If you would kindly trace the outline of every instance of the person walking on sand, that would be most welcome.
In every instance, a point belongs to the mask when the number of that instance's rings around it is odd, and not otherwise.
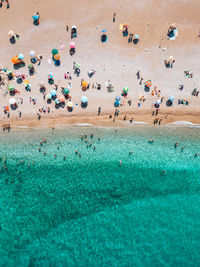
[[[113,23],[115,23],[116,11],[113,15]]]
[[[101,107],[99,107],[98,110],[98,117],[100,115],[101,111]]]
[[[66,30],[68,33],[69,28],[67,24],[66,26]]]

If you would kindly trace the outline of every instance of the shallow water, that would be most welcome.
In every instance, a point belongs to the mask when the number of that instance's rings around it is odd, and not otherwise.
[[[200,218],[200,157],[194,158],[195,153],[200,151],[200,130],[196,129],[168,127],[155,128],[138,126],[131,129],[112,128],[76,127],[50,131],[32,131],[23,129],[10,134],[0,133],[0,141],[1,157],[9,170],[5,171],[1,161],[0,184],[0,223],[1,227],[0,236],[0,266],[147,266],[199,266],[200,236],[199,222]],[[88,142],[93,144],[88,148],[86,143],[80,139],[81,133],[88,135]],[[47,137],[47,143],[42,145],[39,153],[40,141],[43,137]],[[81,158],[74,154],[76,149],[81,153]],[[148,143],[148,139],[155,139],[153,144]],[[179,145],[175,150],[174,143],[178,141]],[[128,151],[134,151],[131,156]],[[122,165],[118,166],[121,159]],[[53,154],[57,154],[56,160]],[[92,149],[95,144],[96,150]],[[90,138],[92,132],[94,137]],[[186,148],[181,151],[182,146]]]

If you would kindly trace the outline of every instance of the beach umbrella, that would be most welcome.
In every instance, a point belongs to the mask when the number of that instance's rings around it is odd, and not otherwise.
[[[60,103],[59,99],[55,99],[54,101],[57,105],[58,104]]]
[[[58,50],[57,49],[53,49],[52,52],[53,56],[54,55],[58,54]]]
[[[9,103],[10,105],[14,105],[16,102],[17,101],[13,98],[11,98],[10,100],[9,98]]]
[[[60,56],[61,55],[58,54],[54,55],[54,59],[57,60],[61,59],[60,58]]]
[[[50,93],[52,97],[53,96],[56,96],[57,95],[57,91],[54,89],[52,89]]]
[[[70,28],[72,29],[76,29],[76,26],[74,25]]]
[[[29,68],[33,68],[34,67],[33,64],[29,64],[28,67]]]
[[[69,89],[68,88],[64,88],[63,90],[63,94],[67,95],[68,93],[69,95]]]
[[[39,19],[39,15],[35,14],[37,15],[33,15],[32,17],[34,21],[35,19],[35,21]]]
[[[47,101],[49,98],[50,100],[52,96],[50,95],[52,94],[47,94],[46,97]]]
[[[123,27],[127,27],[127,28],[131,26],[129,23],[125,23],[124,25],[123,23]]]
[[[139,36],[140,35],[136,34],[134,35],[134,39],[139,40]]]
[[[19,59],[22,60],[24,59],[24,56],[21,52],[18,56]]]
[[[48,74],[48,79],[53,79],[53,75],[52,74]]]
[[[125,87],[124,89],[123,87],[123,92],[127,93],[129,90],[129,88]]]
[[[145,86],[147,87],[151,87],[151,80],[149,80],[145,82]]]
[[[115,99],[115,100],[119,102],[121,99],[121,97],[120,96],[116,96]]]
[[[79,68],[80,70],[80,64],[79,63],[75,63],[75,68]]]
[[[60,102],[65,102],[65,98],[62,96],[60,96],[59,99]]]
[[[25,85],[27,85],[31,83],[27,80],[24,81]]]
[[[39,85],[40,87],[44,87],[45,86],[45,82],[41,81],[40,80]]]
[[[108,31],[105,29],[104,28],[101,32],[105,33],[106,32]]]
[[[88,101],[88,100],[87,96],[82,96],[81,99],[82,104],[83,103],[87,103]]]
[[[173,56],[169,56],[169,58],[167,58],[171,61],[173,61],[174,60]]]
[[[160,105],[161,104],[161,100],[156,100],[156,104]]]
[[[19,62],[18,56],[16,56],[12,58],[12,62],[15,64]]]
[[[70,101],[67,103],[67,107],[72,108],[73,107],[73,103],[74,102]]]
[[[175,97],[171,95],[169,98],[170,101],[173,102],[175,98]]]
[[[9,91],[14,91],[15,89],[16,88],[12,85],[9,85],[8,88]]]
[[[11,38],[12,37],[16,34],[12,31],[9,31],[8,34]]]
[[[75,43],[73,42],[70,43],[70,48],[73,49],[71,48],[75,48]]]
[[[31,50],[29,54],[31,58],[32,57],[35,57],[35,51]]]
[[[82,81],[82,87],[86,87],[87,86],[87,82],[86,81]]]

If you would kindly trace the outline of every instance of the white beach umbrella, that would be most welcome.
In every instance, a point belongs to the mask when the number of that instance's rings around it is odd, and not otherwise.
[[[15,35],[15,33],[14,32],[10,30],[8,33],[9,36],[11,37]]]
[[[47,94],[46,97],[46,99],[51,99],[52,95],[51,97],[51,94]]]
[[[30,57],[35,57],[35,51],[31,50],[29,54],[30,54]]]
[[[13,98],[11,98],[10,100],[9,98],[9,103],[10,105],[14,105],[16,102],[17,101]]]

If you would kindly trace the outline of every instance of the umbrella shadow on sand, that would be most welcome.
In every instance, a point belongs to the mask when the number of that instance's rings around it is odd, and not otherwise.
[[[15,70],[17,70],[23,67],[25,67],[25,62],[22,61],[22,62],[14,64],[13,66]]]
[[[144,90],[145,92],[149,92],[150,91],[150,87],[149,87],[145,85],[144,86]]]
[[[15,44],[16,42],[15,37],[14,36],[9,39],[9,40],[11,44]]]
[[[50,100],[49,98],[47,101],[47,104],[51,104],[52,102],[51,98]]]
[[[11,105],[10,106],[12,110],[15,110],[19,107],[15,104]]]
[[[85,109],[86,107],[87,109],[88,103],[83,103],[82,101],[81,106],[81,108]]]
[[[33,23],[34,26],[38,26],[39,25],[39,21],[38,20],[34,20]]]
[[[172,106],[173,103],[168,99],[166,102],[166,106],[168,107]]]

